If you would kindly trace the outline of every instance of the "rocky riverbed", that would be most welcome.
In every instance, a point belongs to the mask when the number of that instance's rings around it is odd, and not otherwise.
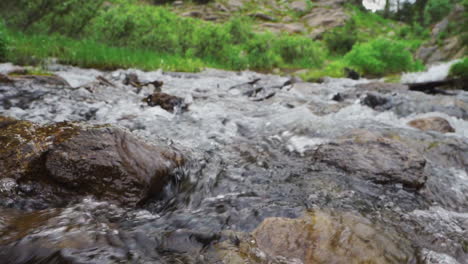
[[[431,263],[468,263],[468,92],[454,90],[447,94],[432,95],[410,90],[405,85],[384,83],[378,80],[324,79],[322,83],[306,83],[294,78],[248,72],[230,72],[210,69],[200,73],[148,72],[125,70],[106,72],[60,65],[49,65],[52,76],[27,76],[10,64],[0,64],[0,263]]]

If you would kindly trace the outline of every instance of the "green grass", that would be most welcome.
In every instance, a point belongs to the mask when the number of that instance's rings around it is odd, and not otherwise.
[[[300,77],[305,80],[314,82],[325,76],[336,78],[341,78],[345,77],[344,68],[348,66],[346,62],[342,59],[336,58],[335,59],[329,62],[325,67],[318,69],[312,69],[301,75]]]
[[[108,70],[120,68],[138,68],[144,70],[164,69],[170,71],[183,71],[192,72],[200,70],[206,65],[199,60],[183,58],[175,55],[159,54],[152,51],[137,49],[118,47],[114,47],[88,40],[77,40],[60,36],[36,35],[28,35],[20,33],[12,33],[10,36],[10,50],[7,56],[7,60],[17,64],[28,65],[38,64],[42,61],[51,57],[56,58],[62,63],[74,65],[87,68],[107,69]]]

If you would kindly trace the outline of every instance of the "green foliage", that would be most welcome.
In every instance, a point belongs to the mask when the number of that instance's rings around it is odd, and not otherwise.
[[[357,27],[353,18],[343,27],[339,27],[332,30],[324,35],[324,40],[328,48],[332,53],[342,55],[350,51],[354,45],[357,41]]]
[[[412,55],[408,49],[408,46],[399,41],[393,41],[386,39],[377,39],[370,42],[357,45],[353,47],[352,51],[345,55],[345,59],[348,65],[353,68],[358,70],[364,74],[369,75],[381,76],[384,74],[389,74],[420,69],[422,65],[414,61]]]
[[[7,18],[9,24],[26,31],[35,32],[45,32],[49,33],[56,32],[63,34],[74,36],[78,36],[84,29],[91,19],[94,17],[104,1],[105,0],[82,1],[84,0],[38,0],[34,1],[26,0],[2,0],[7,8],[0,11],[5,18]]]
[[[451,5],[450,0],[429,0],[426,5],[424,11],[424,23],[427,25],[438,22],[439,21],[444,17],[448,15],[451,9]]]
[[[270,33],[264,33],[266,34],[261,34],[256,37],[251,39],[247,42],[245,46],[245,50],[247,57],[249,68],[258,69],[263,69],[272,68],[278,66],[281,61],[281,57],[275,54],[271,42],[275,37]]]
[[[320,47],[309,38],[308,37],[298,36],[281,35],[280,37],[270,36],[274,40],[274,46],[275,54],[279,54],[284,63],[291,65],[296,65],[302,68],[309,68],[321,65],[324,59],[323,52]]]
[[[3,23],[0,20],[0,62],[1,62],[5,61],[7,56],[8,50],[8,45],[7,32],[5,27]]]
[[[465,57],[465,58],[451,66],[449,75],[452,77],[457,77],[461,78],[468,79],[468,57]]]
[[[460,29],[461,38],[463,45],[468,46],[468,0],[463,0],[462,2],[465,12],[464,12],[462,20],[460,24]],[[467,50],[467,54],[468,56],[468,52]]]

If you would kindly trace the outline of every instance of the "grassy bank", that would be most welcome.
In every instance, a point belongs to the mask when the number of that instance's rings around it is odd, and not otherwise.
[[[269,32],[255,32],[249,19],[234,18],[225,23],[219,24],[207,22],[197,19],[180,17],[163,7],[144,4],[134,1],[125,1],[113,0],[110,6],[97,5],[95,1],[78,5],[65,5],[72,0],[54,4],[54,0],[46,0],[41,2],[51,2],[48,9],[41,5],[20,0],[18,5],[12,5],[10,14],[5,14],[7,26],[17,32],[24,32],[29,35],[13,34],[13,39],[23,45],[22,40],[30,38],[33,42],[24,49],[40,52],[36,57],[48,53],[85,65],[112,66],[116,63],[123,66],[138,64],[143,68],[168,67],[187,62],[192,65],[186,66],[189,70],[204,66],[215,66],[219,68],[238,70],[243,69],[267,70],[279,67],[286,68],[309,68],[321,66],[324,60],[324,53],[320,45],[309,38],[302,36],[274,35]],[[45,47],[34,47],[38,42],[46,39],[45,35],[49,36]],[[81,62],[77,56],[85,56]],[[144,61],[148,57],[152,60]],[[185,66],[178,66],[184,70]],[[77,44],[70,40],[75,39]]]
[[[248,69],[264,71],[269,71],[276,68],[291,69],[310,69],[305,78],[312,79],[326,75],[336,77],[343,77],[343,67],[349,67],[370,75],[382,75],[416,69],[420,66],[413,60],[411,53],[420,43],[412,28],[405,28],[397,23],[349,6],[351,19],[347,25],[325,35],[323,41],[314,41],[307,36],[261,32],[256,31],[251,18],[233,16],[229,21],[222,23],[213,23],[191,18],[180,17],[170,11],[165,7],[150,5],[134,0],[91,1],[76,5],[75,0],[45,0],[32,3],[26,0],[5,0],[4,7],[0,12],[9,28],[0,29],[7,38],[4,59],[19,64],[34,64],[51,57],[57,58],[60,62],[85,67],[104,69],[127,68],[132,67],[147,70],[161,69],[173,71],[197,71],[205,67],[238,70]]]

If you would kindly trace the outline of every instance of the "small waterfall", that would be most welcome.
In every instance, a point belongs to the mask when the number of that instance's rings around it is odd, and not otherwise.
[[[460,60],[455,60],[448,62],[431,66],[430,67],[427,71],[420,72],[406,73],[402,75],[401,82],[404,83],[416,83],[445,80],[444,79],[448,76],[450,68],[452,65],[459,61]]]

